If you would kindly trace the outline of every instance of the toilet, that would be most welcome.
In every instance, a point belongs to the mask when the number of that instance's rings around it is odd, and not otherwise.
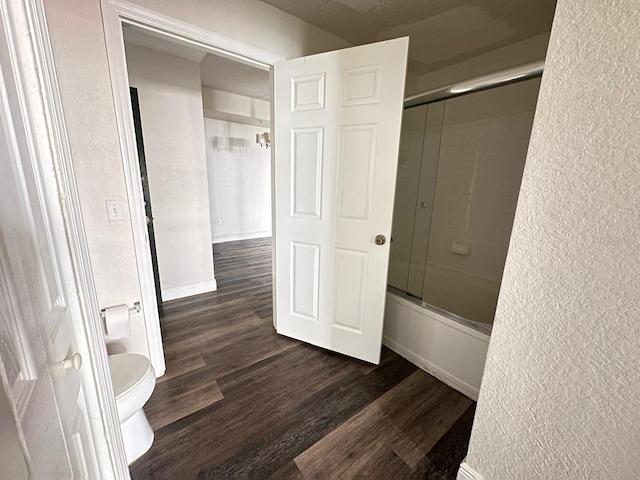
[[[154,434],[145,414],[143,408],[153,392],[156,382],[155,372],[148,358],[142,355],[129,353],[110,355],[108,359],[112,381],[122,433],[127,461],[129,465],[149,450],[154,440]]]

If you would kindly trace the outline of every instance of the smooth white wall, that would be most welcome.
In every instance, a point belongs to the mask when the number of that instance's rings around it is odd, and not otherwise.
[[[202,86],[203,104],[205,117],[218,119],[232,122],[269,128],[270,124],[270,102],[259,99],[223,91],[204,86]]]
[[[208,192],[204,126],[202,116],[202,98],[199,63],[142,47],[126,45],[127,65],[130,85],[138,89],[139,102],[156,242],[158,264],[163,298],[172,296],[164,294],[169,290],[197,284],[209,284],[209,291],[215,289]]]
[[[637,479],[640,469],[640,360],[638,342],[640,335],[640,213],[640,120],[640,38],[638,31],[640,16],[637,0],[559,0],[514,225],[488,357],[467,458],[468,465],[488,479],[577,479],[586,478]]]
[[[271,153],[269,149],[260,146],[255,142],[256,134],[266,132],[265,128],[258,127],[209,118],[205,118],[206,148],[211,220],[211,236],[214,243],[227,241],[271,236]],[[218,224],[218,219],[222,219],[222,224]]]

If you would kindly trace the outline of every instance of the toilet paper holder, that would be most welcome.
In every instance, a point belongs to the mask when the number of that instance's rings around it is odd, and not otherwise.
[[[133,314],[138,313],[141,311],[141,303],[138,301],[133,303],[133,307],[129,309],[129,315]],[[106,310],[101,308],[100,313],[102,320],[105,320],[106,316],[105,311]]]

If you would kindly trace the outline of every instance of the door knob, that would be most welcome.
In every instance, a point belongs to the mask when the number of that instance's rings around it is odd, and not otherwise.
[[[146,224],[150,224],[152,220],[149,216],[145,216]]]
[[[72,356],[68,358],[63,361],[63,367],[64,369],[68,369],[72,368],[76,370],[80,369],[82,365],[82,358],[80,354],[76,352]]]
[[[378,234],[375,238],[375,244],[379,246],[384,245],[386,242],[386,238],[384,235]]]

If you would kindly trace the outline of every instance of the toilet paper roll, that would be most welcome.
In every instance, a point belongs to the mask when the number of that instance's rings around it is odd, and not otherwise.
[[[105,309],[105,320],[108,339],[113,340],[128,337],[130,336],[130,324],[129,309],[127,305],[121,305]]]

